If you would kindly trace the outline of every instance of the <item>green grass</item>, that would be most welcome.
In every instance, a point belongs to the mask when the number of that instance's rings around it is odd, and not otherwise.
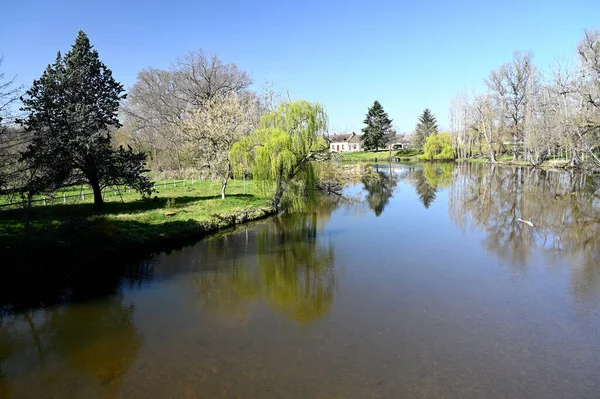
[[[43,199],[46,198],[46,204],[61,204],[65,202],[69,204],[93,203],[93,195],[92,188],[86,184],[79,186],[74,186],[63,188],[51,194],[38,195],[33,198],[34,200],[33,206],[39,206],[43,205]],[[218,184],[209,181],[189,180],[166,180],[164,181],[156,181],[155,185],[157,192],[169,192],[174,189],[179,191],[183,188],[200,184],[199,189],[205,189],[210,186]],[[125,186],[119,187],[111,187],[103,189],[103,197],[106,202],[121,202],[121,198],[126,201],[133,200],[139,198],[139,194]],[[9,204],[9,195],[0,195],[0,205],[5,205]],[[21,202],[21,198],[16,194],[12,199],[13,203]]]
[[[390,150],[381,150],[379,151],[371,151],[349,152],[344,152],[340,153],[343,161],[361,162],[365,162],[388,161],[390,157]],[[392,160],[395,160],[395,158],[400,158],[403,160],[417,160],[416,156],[419,152],[417,150],[407,149],[405,150],[391,151]]]
[[[31,209],[31,234],[29,239],[24,240],[25,235],[23,210],[0,208],[0,249],[21,250],[26,246],[47,249],[52,246],[57,250],[80,252],[85,249],[93,253],[106,250],[127,250],[142,247],[153,250],[169,247],[169,243],[198,237],[211,232],[243,222],[264,217],[272,213],[270,198],[254,194],[255,188],[252,181],[248,181],[245,194],[243,181],[231,180],[228,186],[225,200],[220,199],[220,183],[205,181],[165,188],[157,184],[157,191],[151,199],[143,200],[135,192],[123,193],[123,203],[120,196],[107,195],[104,212],[98,213],[94,207],[91,196],[76,204],[52,204],[36,206]]]

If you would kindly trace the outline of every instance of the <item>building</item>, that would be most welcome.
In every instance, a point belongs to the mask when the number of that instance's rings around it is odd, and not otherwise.
[[[330,146],[330,150],[334,152],[354,152],[363,151],[362,137],[358,135],[353,132],[349,134],[335,134],[328,137]]]

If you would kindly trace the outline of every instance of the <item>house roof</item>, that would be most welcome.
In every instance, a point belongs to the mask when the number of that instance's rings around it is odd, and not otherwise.
[[[362,141],[362,137],[354,133],[350,133],[352,134],[336,134],[329,136],[329,139],[330,143],[359,143]]]

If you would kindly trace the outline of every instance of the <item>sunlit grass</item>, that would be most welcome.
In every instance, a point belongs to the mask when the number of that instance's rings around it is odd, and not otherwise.
[[[103,212],[99,213],[95,208],[91,199],[72,204],[61,203],[35,206],[31,210],[31,230],[38,236],[44,235],[51,239],[60,240],[62,235],[71,233],[60,229],[61,225],[70,220],[102,217],[121,243],[143,243],[156,237],[183,236],[187,234],[197,234],[233,224],[240,220],[251,220],[261,217],[270,212],[270,197],[255,193],[255,187],[252,181],[243,182],[238,180],[232,180],[228,185],[225,199],[221,199],[219,182],[197,181],[192,184],[162,187],[157,185],[157,190],[150,199],[141,199],[140,194],[126,192],[121,196],[107,198]],[[22,208],[10,209],[0,209],[0,246],[17,246],[24,234],[24,214]],[[51,236],[55,231],[56,237]]]
[[[389,150],[372,151],[348,152],[344,152],[340,153],[342,160],[347,161],[372,162],[379,161],[386,161],[390,159],[390,154],[393,161],[396,158],[401,158],[404,160],[408,160],[412,159],[417,160],[416,155],[420,154],[417,150],[407,149],[405,150],[394,150],[390,152]]]

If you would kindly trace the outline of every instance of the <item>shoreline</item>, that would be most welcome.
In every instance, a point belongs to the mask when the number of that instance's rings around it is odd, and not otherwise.
[[[493,165],[487,158],[464,158],[452,160],[425,160],[414,157],[384,157],[378,158],[342,159],[343,165],[378,163],[395,163],[399,164],[416,163],[452,163],[459,164],[464,163]],[[582,165],[578,167],[572,167],[568,161],[550,160],[544,161],[538,165],[534,166],[525,161],[501,160],[493,164],[499,166],[515,166],[544,169],[549,170],[580,171],[593,174],[600,173],[600,168],[595,166],[589,167]]]
[[[13,240],[13,244],[18,240],[21,245],[3,247],[4,259],[16,260],[20,258],[25,264],[39,258],[38,252],[43,249],[45,258],[61,258],[65,260],[74,257],[86,260],[98,260],[98,256],[103,260],[119,257],[132,258],[149,256],[156,253],[173,250],[209,237],[218,233],[250,222],[259,221],[275,215],[275,208],[268,206],[257,207],[251,206],[227,212],[217,213],[207,220],[190,218],[184,221],[169,221],[132,232],[117,219],[107,215],[92,215],[79,222],[80,224],[67,234],[62,234],[59,229],[48,231],[35,231],[29,241],[23,239]]]

